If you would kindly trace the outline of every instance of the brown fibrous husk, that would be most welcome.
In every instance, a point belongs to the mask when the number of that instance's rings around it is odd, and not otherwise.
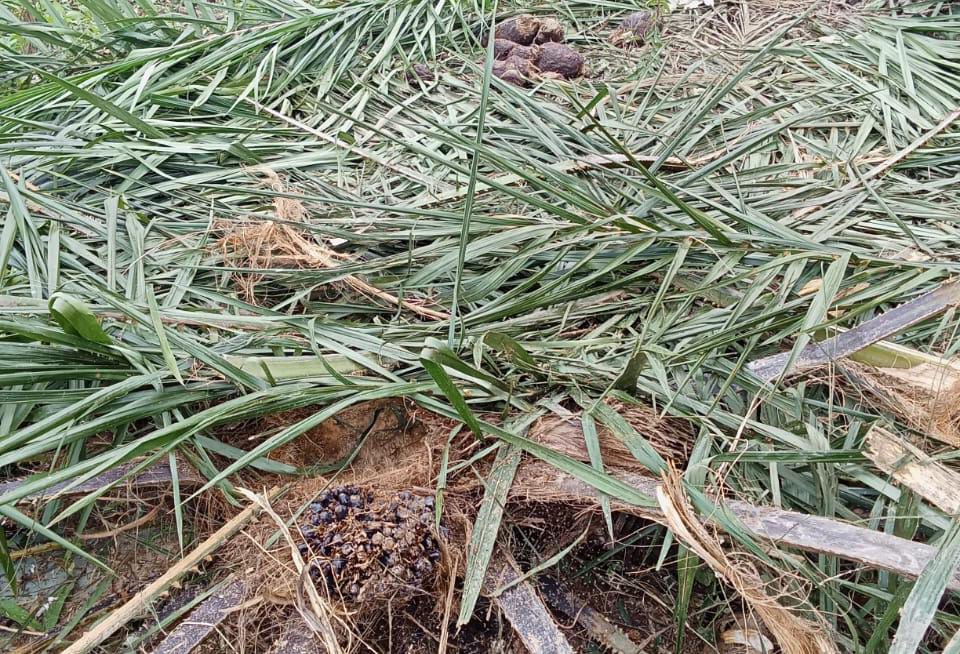
[[[779,642],[782,651],[792,654],[836,653],[829,640],[829,628],[808,604],[809,587],[798,578],[766,565],[751,555],[725,546],[721,535],[696,517],[684,493],[681,477],[671,461],[657,489],[658,510],[614,501],[614,509],[667,525],[682,543],[691,549],[732,588],[737,591]],[[599,495],[589,487],[543,462],[530,462],[521,468],[511,489],[511,501],[550,503],[571,507],[580,507],[583,512],[595,513],[600,511]],[[604,459],[608,473],[614,473],[613,466],[607,467]]]
[[[686,461],[692,448],[693,432],[685,421],[679,419],[659,416],[652,408],[608,401],[609,406],[618,412],[638,434],[647,440],[664,459],[680,464]],[[551,415],[543,418],[534,424],[530,431],[530,438],[573,459],[583,462],[590,462],[579,414],[572,414],[566,417]],[[649,474],[648,470],[640,464],[621,439],[617,438],[608,428],[598,424],[598,434],[601,456],[605,466],[625,471]]]
[[[335,417],[309,429],[290,442],[274,450],[268,455],[270,459],[298,467],[306,465],[327,465],[343,460],[354,451],[361,436],[366,432],[366,442],[355,454],[351,462],[356,469],[371,470],[388,469],[392,463],[402,460],[405,452],[422,440],[421,426],[409,418],[410,409],[402,400],[389,398],[366,402],[347,408]],[[321,407],[308,406],[303,408],[288,410],[264,416],[256,424],[247,426],[247,432],[256,432],[255,441],[309,417],[318,411]],[[227,434],[218,434],[224,441],[236,440]]]
[[[909,368],[883,368],[866,365],[847,360],[842,365],[848,369],[861,381],[850,391],[864,393],[864,398],[879,410],[891,413],[919,432],[930,436],[952,447],[960,447],[960,366],[954,363],[934,364],[922,364]]]
[[[223,232],[219,242],[223,259],[239,266],[253,268],[269,268],[273,266],[290,267],[304,267],[305,254],[297,241],[299,234],[285,225],[272,221],[252,220],[239,223],[224,223],[217,225]],[[296,223],[304,220],[308,213],[304,206],[298,199],[278,196],[274,200],[274,212],[279,221]],[[253,273],[234,273],[234,282],[241,295],[247,302],[256,303],[256,288],[264,275]],[[267,185],[277,192],[284,192],[284,186],[277,174],[270,169],[262,169],[262,173]],[[325,259],[321,264],[329,266],[329,261]]]

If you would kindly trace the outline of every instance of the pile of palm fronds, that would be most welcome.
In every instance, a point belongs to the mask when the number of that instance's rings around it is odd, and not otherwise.
[[[800,581],[842,651],[890,651],[941,650],[960,624],[955,600],[944,592],[960,555],[960,522],[877,469],[863,454],[864,437],[875,422],[922,442],[923,425],[864,395],[861,373],[839,361],[809,374],[763,382],[746,364],[777,352],[798,352],[824,333],[855,326],[942,284],[960,269],[960,14],[948,2],[866,7],[848,21],[819,21],[815,10],[741,39],[701,40],[680,29],[688,17],[666,17],[659,45],[625,53],[604,40],[631,2],[572,0],[553,10],[591,66],[584,80],[519,89],[492,78],[482,42],[494,18],[494,7],[466,2],[257,0],[176,6],[119,0],[83,3],[81,10],[19,0],[0,4],[0,382],[0,475],[29,479],[0,497],[0,559],[12,579],[11,551],[45,538],[80,557],[91,557],[74,537],[107,487],[26,510],[21,500],[61,482],[79,483],[135,459],[131,475],[160,461],[187,462],[207,480],[194,493],[231,493],[233,475],[248,468],[290,476],[301,471],[267,455],[344,409],[367,400],[403,396],[438,414],[456,418],[500,450],[520,449],[627,503],[640,501],[606,474],[600,456],[590,466],[545,449],[526,432],[541,415],[579,413],[588,452],[598,429],[624,430],[611,406],[641,405],[685,422],[696,437],[683,478],[684,487],[849,521],[935,545],[941,551],[916,582],[823,555],[767,557],[764,568]],[[950,309],[897,335],[898,343],[935,359],[956,355],[958,316]],[[246,448],[219,439],[219,427],[304,406],[316,409]],[[693,567],[677,568],[676,618],[682,630],[693,586]],[[660,475],[662,460],[634,441],[641,465]],[[748,551],[757,549],[731,519],[722,525]],[[467,566],[481,577],[490,555],[475,552]],[[431,66],[436,79],[407,75],[414,63]],[[491,410],[505,417],[497,426],[476,417]],[[742,13],[710,25],[746,24]]]

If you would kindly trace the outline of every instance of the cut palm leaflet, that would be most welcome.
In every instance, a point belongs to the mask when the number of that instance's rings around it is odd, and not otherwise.
[[[957,518],[918,497],[865,455],[865,435],[877,424],[951,466],[954,452],[940,453],[936,443],[960,444],[956,389],[911,381],[958,354],[956,300],[889,336],[897,345],[863,343],[861,362],[829,357],[809,367],[806,347],[830,334],[854,327],[949,283],[960,269],[960,12],[948,2],[862,9],[846,23],[809,16],[763,21],[735,36],[705,28],[702,41],[665,40],[627,58],[599,32],[636,5],[619,1],[562,3],[568,38],[584,55],[588,74],[574,84],[546,79],[525,90],[491,77],[479,44],[493,17],[491,6],[417,0],[301,3],[285,0],[185,4],[183,11],[126,0],[84,3],[80,13],[22,0],[0,5],[0,419],[0,469],[7,478],[42,471],[0,495],[3,570],[10,572],[10,551],[39,536],[84,557],[66,518],[86,513],[108,485],[28,513],[17,502],[67,480],[76,485],[135,460],[130,477],[158,462],[186,462],[206,479],[197,492],[234,494],[230,479],[249,465],[273,474],[299,472],[267,456],[321,421],[363,400],[401,396],[463,422],[483,440],[508,442],[501,459],[522,451],[600,490],[608,516],[611,502],[663,509],[675,538],[728,585],[749,595],[778,579],[790,610],[761,612],[786,651],[812,651],[828,639],[840,650],[941,650],[960,626],[956,602],[948,591],[959,549]],[[835,558],[765,549],[716,501],[720,493],[923,541],[940,552],[914,581]],[[685,421],[697,436],[685,470],[674,471],[610,409],[639,404]],[[598,425],[611,430],[668,490],[649,497],[615,479],[589,440]],[[582,409],[589,459],[583,464],[530,441],[526,430],[541,415]],[[304,406],[317,410],[245,451],[218,439],[217,427]],[[489,535],[469,552],[467,580],[482,580],[494,545]],[[751,373],[748,363],[787,352],[770,382]],[[732,553],[696,520],[698,513],[728,535]],[[495,532],[502,510],[491,506],[480,513]],[[415,63],[431,66],[434,78],[406,75]],[[480,418],[493,412],[507,417],[498,427]],[[497,485],[485,501],[507,493]]]

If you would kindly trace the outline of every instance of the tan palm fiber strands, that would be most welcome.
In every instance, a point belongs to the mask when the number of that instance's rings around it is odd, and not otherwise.
[[[711,568],[737,591],[742,596],[772,634],[785,654],[814,654],[833,653],[838,651],[830,638],[825,624],[803,619],[765,592],[766,584],[752,561],[745,556],[725,552],[720,543],[694,515],[684,494],[681,476],[674,468],[663,474],[663,484],[657,488],[656,496],[664,515],[664,522],[684,544],[690,548]]]
[[[266,267],[277,265],[305,268],[319,268],[336,269],[346,257],[305,237],[302,231],[295,228],[291,223],[303,222],[307,215],[305,207],[296,199],[285,197],[276,197],[274,201],[275,211],[278,221],[262,221],[243,225],[228,232],[220,242],[226,258],[244,258],[251,267]],[[410,301],[401,299],[374,286],[354,275],[348,274],[342,277],[343,283],[360,293],[404,309],[429,320],[446,320],[450,315]],[[275,172],[267,168],[258,168],[271,188],[278,193],[286,192],[283,183]],[[247,279],[247,285],[255,284],[255,279]]]

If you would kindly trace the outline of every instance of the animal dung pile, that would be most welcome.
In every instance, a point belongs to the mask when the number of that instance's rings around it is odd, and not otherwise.
[[[552,18],[540,18],[526,14],[501,22],[495,30],[494,38],[510,41],[520,45],[528,46],[532,44],[542,44],[548,42],[562,42],[564,38],[564,29],[558,21]]]
[[[548,73],[556,75],[564,79],[578,78],[582,73],[584,60],[582,56],[570,47],[561,43],[549,42],[541,46],[537,62],[537,66],[542,73]]]
[[[538,73],[536,62],[540,52],[540,47],[536,45],[524,46],[502,39],[496,39],[494,46],[495,62],[494,60],[492,71],[495,76],[518,86],[525,86],[528,80]],[[497,57],[498,50],[502,56]]]
[[[441,550],[434,529],[434,499],[402,491],[391,497],[377,500],[373,493],[352,485],[325,491],[309,508],[302,517],[300,531],[304,541],[299,544],[300,553],[309,563],[309,574],[321,592],[354,604],[374,600],[402,601],[431,590],[441,557]]]
[[[626,15],[621,22],[620,27],[613,31],[609,38],[610,42],[617,46],[626,48],[644,45],[656,22],[656,17],[652,11],[639,11]]]
[[[503,80],[519,86],[525,86],[532,78],[572,79],[580,76],[583,71],[584,59],[577,51],[562,42],[564,38],[564,27],[554,18],[540,18],[525,14],[509,19],[498,25],[495,31],[493,74]]]
[[[408,69],[407,74],[407,79],[411,81],[418,79],[425,81],[433,81],[435,78],[433,71],[426,65],[422,63],[417,63]]]

